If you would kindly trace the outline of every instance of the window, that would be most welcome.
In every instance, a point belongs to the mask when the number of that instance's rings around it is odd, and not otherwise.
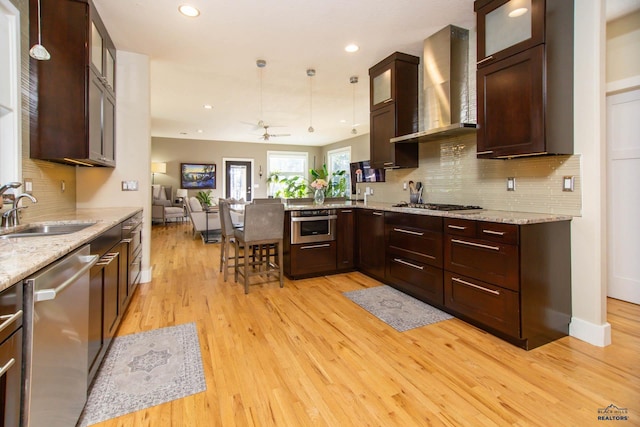
[[[306,183],[308,172],[308,152],[267,151],[267,173],[268,177],[267,181],[269,184],[268,195],[276,197],[303,197],[306,193]],[[295,177],[299,177],[297,184],[289,187],[281,181],[288,178],[292,182]],[[303,180],[304,182],[304,193],[302,192],[303,188]]]
[[[333,196],[348,196],[351,188],[350,178],[351,147],[347,147],[331,150],[327,152],[327,169],[330,177],[332,177],[332,186],[335,190]],[[333,177],[333,172],[345,171],[344,176],[347,180],[340,186],[340,177]]]
[[[19,12],[9,0],[0,0],[0,184],[12,181],[21,181],[20,103],[19,90],[20,78],[20,41]]]

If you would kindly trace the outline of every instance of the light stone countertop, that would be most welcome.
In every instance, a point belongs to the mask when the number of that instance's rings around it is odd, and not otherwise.
[[[518,212],[482,209],[478,210],[454,211],[445,211],[429,210],[420,208],[394,207],[392,203],[374,202],[367,202],[367,204],[361,201],[347,201],[343,203],[326,203],[322,205],[306,204],[290,204],[285,205],[285,210],[299,210],[320,209],[361,208],[403,213],[464,219],[521,225],[549,222],[564,221],[572,220],[572,216],[568,215],[537,213]]]
[[[46,218],[9,229],[18,231],[30,225],[43,225],[96,222],[95,224],[74,233],[59,235],[0,239],[0,291],[4,290],[90,241],[113,226],[123,221],[132,215],[142,210],[142,207],[120,207],[118,208],[80,209],[68,214],[58,215],[50,219]],[[8,230],[0,230],[0,234],[5,234]]]

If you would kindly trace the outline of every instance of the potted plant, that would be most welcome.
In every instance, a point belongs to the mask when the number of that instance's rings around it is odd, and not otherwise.
[[[204,208],[206,208],[212,205],[212,198],[211,191],[199,191],[195,196]]]

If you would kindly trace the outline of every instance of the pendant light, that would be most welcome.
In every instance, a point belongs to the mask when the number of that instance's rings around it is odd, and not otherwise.
[[[350,78],[350,82],[353,86],[353,108],[352,123],[352,127],[351,134],[357,134],[355,118],[355,103],[356,85],[358,82],[358,76],[351,76]]]
[[[307,69],[307,76],[309,76],[309,91],[310,95],[309,100],[309,109],[310,121],[309,119],[310,124],[308,128],[308,133],[313,133],[315,129],[313,128],[312,123],[312,77],[316,75],[314,74],[316,73],[315,69]]]
[[[40,0],[37,1],[38,11],[38,43],[36,44],[30,49],[29,54],[31,57],[37,60],[48,60],[51,58],[50,54],[47,50],[42,44],[41,37],[41,7]]]
[[[259,120],[257,124],[260,127],[264,127],[263,114],[263,68],[266,67],[266,61],[261,59],[260,59],[256,61],[256,64],[259,70],[260,76],[260,116]]]

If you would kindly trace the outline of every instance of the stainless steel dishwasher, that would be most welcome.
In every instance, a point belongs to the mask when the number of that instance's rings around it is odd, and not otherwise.
[[[90,270],[98,257],[89,253],[89,245],[85,245],[25,280],[25,323],[27,342],[25,346],[25,367],[24,426],[37,427],[67,427],[76,425],[87,399],[89,295]]]

